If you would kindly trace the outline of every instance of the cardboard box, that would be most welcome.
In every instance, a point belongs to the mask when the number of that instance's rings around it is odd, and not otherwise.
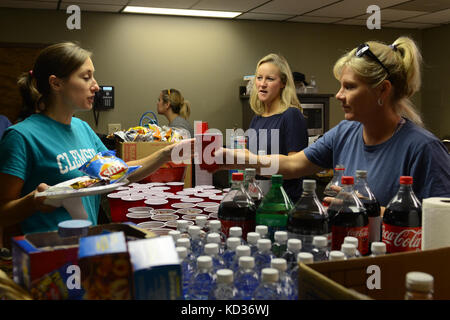
[[[379,257],[368,257],[342,261],[320,262],[306,265],[300,262],[299,269],[299,299],[334,299],[338,300],[355,299],[398,300],[403,300],[406,290],[405,280],[407,272],[414,271],[419,271],[431,274],[434,278],[434,299],[438,300],[445,299],[450,299],[450,258],[450,248],[441,248],[441,249],[391,254]]]
[[[13,280],[27,290],[31,290],[31,283],[36,280],[67,264],[78,265],[78,259],[79,237],[60,238],[57,231],[44,233],[35,233],[22,236],[14,237],[12,241],[13,273]],[[137,228],[127,224],[106,224],[104,225],[93,226],[89,228],[89,235],[97,235],[107,231],[113,232],[122,230],[129,240],[140,239],[155,237],[156,235],[148,231]]]
[[[125,162],[143,158],[159,150],[172,143],[170,142],[125,142],[116,144],[116,155],[125,161]],[[174,177],[178,175],[179,168],[185,168],[183,175],[179,181],[185,181],[184,187],[188,188],[192,187],[192,164],[186,165],[177,165],[173,166],[166,164],[150,175],[154,177],[153,181],[158,182],[172,182]],[[155,181],[160,180],[162,181]]]
[[[134,299],[141,300],[177,300],[182,299],[182,290],[181,267],[172,237],[165,236],[157,238],[134,241],[128,243],[128,248],[133,268],[134,292]]]

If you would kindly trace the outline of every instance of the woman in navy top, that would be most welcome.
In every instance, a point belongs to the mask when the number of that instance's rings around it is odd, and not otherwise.
[[[292,75],[288,62],[282,57],[272,53],[262,58],[257,65],[254,84],[251,94],[250,101],[251,108],[256,114],[250,124],[250,128],[255,130],[248,130],[249,142],[249,149],[253,152],[264,150],[268,154],[278,154],[287,155],[296,153],[307,147],[308,143],[307,125],[301,109],[300,103],[297,97]],[[285,179],[283,186],[290,198],[294,203],[300,198],[302,191],[302,178],[295,178],[293,179]]]

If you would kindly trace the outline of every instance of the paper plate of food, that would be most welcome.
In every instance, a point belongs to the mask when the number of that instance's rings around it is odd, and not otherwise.
[[[121,186],[125,185],[130,182],[126,179],[113,183],[111,183],[107,180],[102,180],[90,177],[91,176],[81,176],[58,184],[50,187],[46,190],[42,192],[36,193],[35,197],[46,197],[49,199],[63,199],[71,197],[80,197],[101,194],[110,192]]]

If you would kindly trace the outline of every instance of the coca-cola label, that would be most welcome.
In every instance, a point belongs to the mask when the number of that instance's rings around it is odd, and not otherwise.
[[[341,250],[341,245],[343,244],[345,236],[350,236],[354,237],[358,239],[358,251],[363,255],[368,254],[369,246],[369,228],[367,224],[366,226],[362,227],[350,227],[332,226],[332,250]]]
[[[402,227],[394,226],[389,224],[383,223],[382,226],[382,240],[386,245],[386,249],[387,253],[403,252],[408,251],[417,251],[421,250],[422,227]]]

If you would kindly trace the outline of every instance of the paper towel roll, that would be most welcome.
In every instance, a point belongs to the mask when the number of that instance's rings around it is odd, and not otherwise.
[[[444,247],[450,247],[450,198],[436,197],[423,199],[422,206],[422,250],[432,249]]]

